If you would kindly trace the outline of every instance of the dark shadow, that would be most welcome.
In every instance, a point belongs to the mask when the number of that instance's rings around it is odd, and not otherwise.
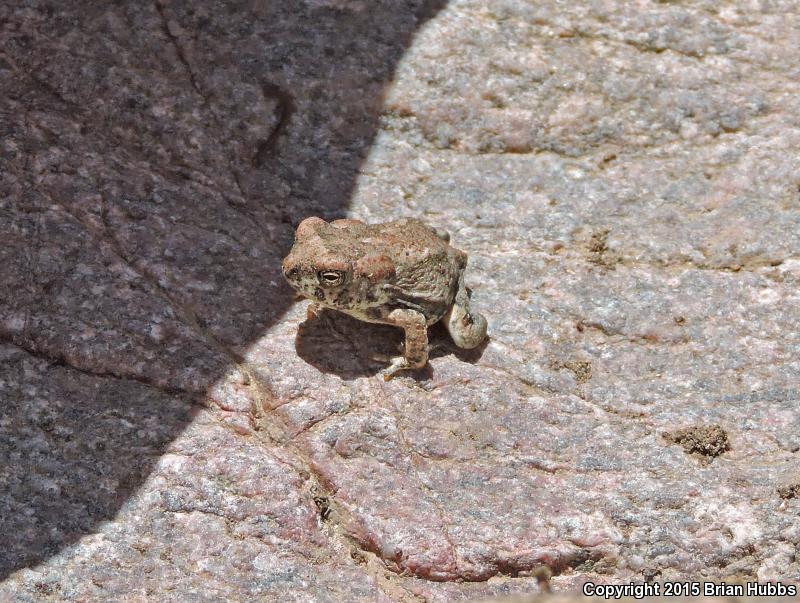
[[[330,310],[323,310],[318,316],[300,324],[295,341],[295,347],[299,357],[323,373],[335,374],[346,380],[351,380],[360,377],[377,375],[380,370],[389,364],[388,358],[398,355],[403,339],[402,330],[386,325],[367,323],[342,313]]]
[[[147,476],[163,448],[190,420],[193,408],[189,396],[156,391],[150,386],[127,380],[99,379],[59,364],[37,359],[10,346],[0,346],[2,368],[0,447],[3,487],[0,499],[0,523],[3,529],[3,548],[0,552],[0,567],[4,574],[18,567],[37,563],[93,529],[97,521],[111,517]]]
[[[304,216],[343,217],[359,170],[378,129],[384,91],[416,30],[445,4],[445,0],[200,1],[179,3],[118,1],[112,2],[30,2],[29,8],[0,7],[0,156],[0,396],[0,527],[5,540],[0,556],[0,580],[19,568],[40,562],[111,517],[146,477],[164,448],[191,420],[192,404],[285,312],[293,297],[279,274],[280,260],[290,247],[294,227]],[[341,330],[358,329],[366,338],[365,349],[393,347],[385,330],[356,322]]]
[[[389,364],[388,359],[399,354],[403,340],[403,331],[396,327],[364,322],[337,311],[324,310],[315,318],[301,323],[296,336],[295,345],[298,356],[321,372],[334,374],[346,380],[375,375]],[[453,353],[462,362],[477,363],[488,343],[488,338],[475,349],[465,350],[457,347],[440,321],[429,328],[430,360]],[[418,370],[399,373],[419,381],[429,380],[433,375],[433,370],[430,364]]]

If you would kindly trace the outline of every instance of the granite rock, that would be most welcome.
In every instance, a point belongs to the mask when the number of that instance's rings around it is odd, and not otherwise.
[[[294,3],[196,2],[189,8],[168,2],[58,5],[33,1],[0,7],[0,150],[3,172],[0,182],[0,400],[0,526],[9,539],[0,556],[0,598],[19,600],[154,600],[455,601],[573,589],[585,582],[688,579],[800,582],[800,386],[800,178],[800,87],[794,49],[800,44],[800,13],[793,2],[535,2],[306,0]],[[490,338],[479,350],[459,351],[437,326],[429,367],[386,383],[375,376],[402,339],[399,331],[326,312],[310,322],[278,272],[296,224],[308,215],[383,221],[412,215],[444,228],[469,257],[467,276],[475,308],[490,320]]]

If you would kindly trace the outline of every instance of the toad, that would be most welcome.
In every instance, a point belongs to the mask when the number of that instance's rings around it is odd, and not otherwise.
[[[449,234],[442,229],[431,227],[416,219],[405,219],[379,224],[367,224],[357,220],[343,219],[328,223],[316,216],[301,221],[296,231],[294,245],[282,265],[283,274],[293,289],[312,301],[308,309],[308,318],[313,319],[323,307],[338,310],[363,321],[393,325],[405,330],[405,342],[402,356],[395,357],[381,373],[388,382],[398,371],[421,368],[427,363],[429,350],[427,327],[441,320],[457,346],[466,349],[477,347],[486,337],[487,322],[484,316],[470,310],[470,292],[463,281],[468,255],[449,244]]]

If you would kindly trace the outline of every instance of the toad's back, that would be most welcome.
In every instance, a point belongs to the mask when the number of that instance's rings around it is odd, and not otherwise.
[[[467,255],[447,243],[447,232],[432,229],[419,220],[407,219],[368,227],[365,235],[376,248],[380,247],[383,253],[390,257],[395,267],[395,277],[391,287],[394,299],[392,305],[399,307],[414,307],[425,314],[429,325],[441,318],[452,303],[457,289],[459,277],[467,262]]]

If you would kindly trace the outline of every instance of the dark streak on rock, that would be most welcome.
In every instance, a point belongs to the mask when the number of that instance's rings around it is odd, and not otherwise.
[[[285,133],[291,118],[295,111],[295,106],[292,96],[285,90],[280,87],[276,84],[269,82],[261,82],[261,88],[264,96],[268,98],[273,98],[278,102],[275,110],[277,117],[277,124],[267,138],[259,144],[256,152],[252,160],[252,165],[257,168],[263,167],[267,161],[276,154],[277,144],[279,137]]]
[[[172,32],[169,27],[168,20],[164,10],[163,0],[155,0],[154,4],[162,22],[162,28],[165,34],[172,44],[175,50],[178,59],[184,68],[195,91],[205,99],[196,77],[183,48],[178,39]]]
[[[91,377],[106,378],[139,383],[172,396],[176,396],[188,394],[195,396],[204,392],[205,388],[198,392],[164,385],[142,376],[133,374],[128,374],[118,371],[100,371],[81,366],[69,361],[61,351],[51,352],[43,349],[28,339],[0,330],[0,343],[14,346],[26,352],[32,356],[48,363],[54,366],[67,368]]]

